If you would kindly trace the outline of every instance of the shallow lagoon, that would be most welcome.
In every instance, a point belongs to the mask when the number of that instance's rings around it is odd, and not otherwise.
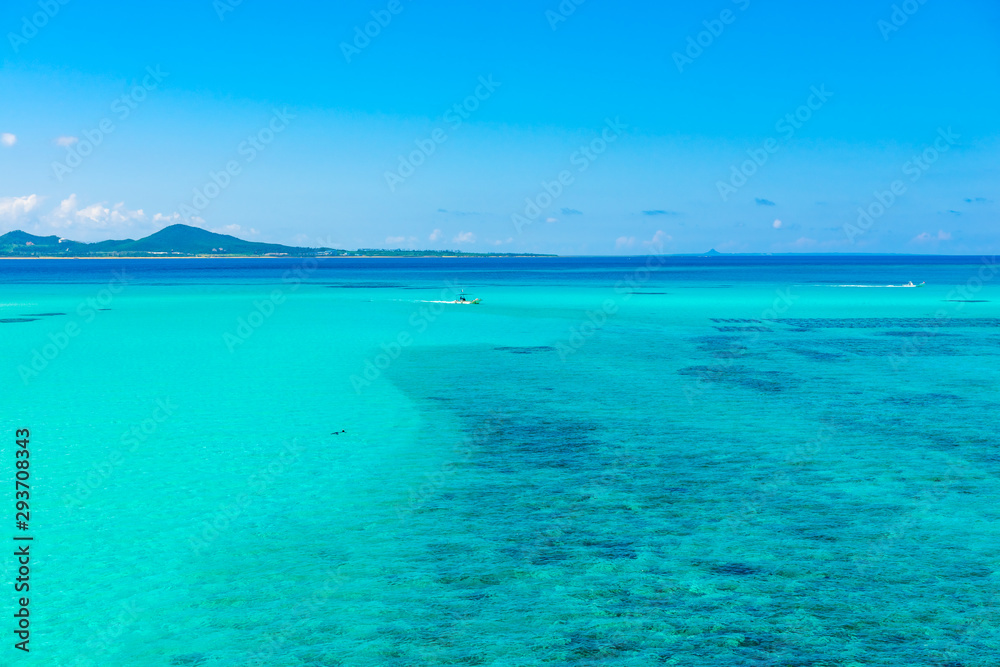
[[[360,260],[177,260],[0,262],[0,341],[3,351],[4,460],[11,461],[14,429],[32,430],[33,634],[29,665],[400,665],[431,664],[700,665],[992,665],[1000,651],[998,573],[997,367],[1000,360],[1000,278],[979,258],[627,258]],[[462,289],[484,301],[477,307],[433,305]],[[928,282],[920,289],[893,288],[911,280]]]

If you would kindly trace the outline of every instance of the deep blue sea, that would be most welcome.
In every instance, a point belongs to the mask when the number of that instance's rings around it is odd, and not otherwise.
[[[727,257],[326,259],[3,260],[0,269],[0,541],[30,535],[30,655],[14,649],[19,575],[12,545],[0,557],[0,664],[55,667],[126,666],[276,667],[481,665],[872,667],[887,666],[992,667],[1000,663],[1000,271],[993,257]],[[30,528],[15,526],[16,429],[30,429]],[[461,295],[482,300],[476,305],[446,303]]]

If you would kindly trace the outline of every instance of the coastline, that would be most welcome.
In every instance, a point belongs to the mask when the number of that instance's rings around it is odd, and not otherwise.
[[[88,256],[70,257],[62,256],[0,257],[0,260],[103,260],[144,259],[155,260],[170,259],[174,260],[185,259],[215,259],[219,260],[230,259],[346,259],[414,259],[419,258],[464,259],[468,258],[485,259],[526,259],[542,257],[559,257],[559,255],[416,255],[396,256],[384,255],[314,256],[272,256],[250,255],[187,255],[181,256],[171,255],[169,256],[138,256],[116,257],[107,256],[93,257]]]

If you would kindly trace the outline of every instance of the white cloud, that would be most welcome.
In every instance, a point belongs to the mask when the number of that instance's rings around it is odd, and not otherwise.
[[[123,201],[110,206],[102,202],[81,206],[76,195],[72,194],[62,202],[43,219],[52,228],[60,230],[72,230],[74,236],[82,240],[87,240],[87,236],[99,237],[103,239],[108,238],[106,233],[89,235],[88,232],[102,232],[131,233],[135,230],[140,231],[150,231],[148,227],[149,219],[142,209],[128,210]]]
[[[41,199],[37,195],[33,194],[22,197],[12,197],[0,198],[0,220],[5,220],[10,222],[14,222],[18,221],[40,205]]]
[[[123,201],[112,205],[102,202],[82,205],[76,194],[72,194],[45,212],[38,211],[44,198],[35,195],[0,198],[0,222],[19,224],[31,215],[31,228],[25,230],[37,234],[53,234],[82,241],[95,241],[128,236],[134,238],[151,233],[181,219],[178,213],[167,214],[157,213],[150,218],[142,209],[130,210]]]
[[[442,229],[434,229],[428,238],[431,241],[435,241],[439,240],[442,236]]]
[[[154,221],[163,223],[164,222],[171,224],[184,224],[199,227],[211,231],[215,231],[209,229],[205,219],[196,215],[191,215],[186,219],[177,212],[169,214],[158,214],[154,215]]]
[[[133,222],[145,220],[146,217],[142,209],[130,211],[124,207],[124,202],[120,202],[109,208],[102,203],[92,204],[76,211],[76,217],[82,221],[88,221],[98,228],[106,228],[110,226],[131,226]]]
[[[331,236],[327,235],[324,239],[317,236],[313,244],[303,243],[310,246],[332,248],[340,248],[344,245],[342,242],[334,240]]]
[[[0,142],[5,146],[10,147],[16,144],[17,140],[17,136],[13,134],[9,133],[2,133],[0,136]]]
[[[246,236],[254,236],[260,233],[255,228],[245,229],[238,224],[231,224],[223,227],[209,230],[215,233],[241,237],[242,238]]]
[[[77,208],[77,198],[75,194],[71,194],[70,197],[62,201],[54,213],[56,215],[62,217],[71,215]]]
[[[782,222],[780,219],[776,219],[775,221],[774,219],[773,225],[772,225],[774,229],[780,229],[782,226]]]
[[[402,236],[390,236],[385,239],[385,243],[390,244],[400,244],[406,242],[406,237]]]
[[[55,142],[58,146],[67,147],[71,146],[79,141],[77,137],[69,136],[61,136],[56,139]]]
[[[940,230],[936,236],[927,232],[922,233],[912,239],[912,242],[920,243],[924,243],[940,241],[947,241],[952,239],[951,233]]]
[[[635,242],[635,237],[629,237],[623,236],[616,239],[615,245],[616,249],[620,249],[629,248],[633,246]]]
[[[661,249],[664,244],[672,241],[672,237],[661,230],[658,230],[654,235],[652,239],[648,241],[643,241],[643,245]]]
[[[558,219],[553,217],[550,217],[546,219],[547,224],[548,223],[553,223],[558,222]]]
[[[471,232],[461,232],[453,238],[453,243],[475,243],[476,239],[475,235]]]

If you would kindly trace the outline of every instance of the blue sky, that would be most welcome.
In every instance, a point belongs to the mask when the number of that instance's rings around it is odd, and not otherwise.
[[[333,3],[251,0],[182,0],[157,6],[111,1],[10,0],[0,7],[0,232],[17,229],[83,240],[142,236],[177,221],[256,240],[341,247],[399,247],[626,255],[654,251],[996,253],[1000,191],[997,110],[1000,106],[1000,5],[986,0],[883,2],[853,0],[804,6],[789,1],[723,0],[684,3],[560,1],[477,3],[374,0]],[[366,26],[376,36],[354,40]]]

